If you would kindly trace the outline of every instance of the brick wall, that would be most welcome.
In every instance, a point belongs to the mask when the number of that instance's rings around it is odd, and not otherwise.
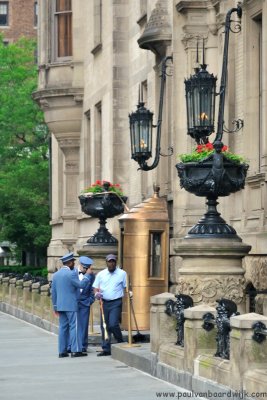
[[[37,37],[37,30],[34,26],[34,6],[35,0],[10,0],[8,6],[8,26],[0,26],[0,32],[4,34],[4,39],[10,42],[18,40],[20,36],[33,37]]]

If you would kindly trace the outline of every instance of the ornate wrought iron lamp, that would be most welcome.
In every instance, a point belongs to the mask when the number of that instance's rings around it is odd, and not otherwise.
[[[222,151],[224,147],[222,141],[223,132],[235,132],[243,127],[243,121],[236,123],[236,128],[232,131],[224,129],[224,114],[225,96],[227,80],[227,73],[229,38],[230,31],[235,32],[239,32],[241,28],[240,23],[236,24],[235,31],[231,28],[231,15],[236,12],[240,19],[243,13],[240,5],[227,11],[225,26],[225,37],[222,72],[221,82],[219,94],[220,98],[218,116],[218,124],[216,136],[213,145],[214,152],[210,155],[200,161],[183,162],[176,165],[180,179],[181,187],[198,196],[202,196],[207,198],[207,212],[193,228],[188,233],[187,238],[202,237],[219,237],[239,239],[234,229],[223,220],[217,210],[217,199],[221,196],[225,196],[238,191],[244,187],[245,180],[248,167],[247,163],[237,163],[225,157]],[[203,61],[200,67],[196,69],[195,74],[185,81],[187,106],[188,134],[195,139],[198,144],[207,144],[209,135],[214,131],[215,88],[217,79],[206,71],[206,67],[205,60],[203,55]],[[203,53],[204,55],[204,42],[203,44]]]
[[[187,124],[188,134],[195,139],[198,144],[207,143],[208,137],[214,130],[215,101],[216,91],[216,82],[217,78],[206,70],[207,66],[205,63],[205,59],[204,38],[203,41],[203,60],[201,65],[195,69],[195,74],[185,81],[186,96]],[[197,63],[199,66],[198,53],[198,41],[197,44]]]
[[[153,113],[144,106],[142,92],[139,96],[139,102],[137,106],[137,110],[129,115],[130,129],[131,147],[132,159],[138,162],[141,170],[147,171],[156,168],[159,162],[160,155],[163,156],[160,152],[161,132],[162,114],[164,93],[167,73],[166,70],[168,66],[167,62],[173,58],[169,56],[162,61],[161,76],[161,82],[160,95],[157,125],[153,125]],[[152,133],[155,126],[157,130],[155,153],[155,157],[151,166],[147,165],[147,160],[152,157]],[[170,148],[172,155],[172,148]]]
[[[142,170],[142,166],[152,155],[152,140],[153,118],[153,113],[149,110],[144,107],[142,96],[139,96],[139,102],[137,106],[137,110],[129,115],[130,125],[131,145],[132,159],[138,162]]]

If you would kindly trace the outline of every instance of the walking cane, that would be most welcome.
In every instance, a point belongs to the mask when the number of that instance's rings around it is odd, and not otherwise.
[[[105,319],[103,307],[103,302],[101,297],[99,301],[100,303],[100,307],[102,319],[102,323],[104,331],[104,340],[108,340],[109,338],[107,330],[107,327]]]
[[[128,343],[121,346],[122,347],[140,347],[140,345],[132,343],[132,336],[131,317],[131,305],[130,301],[129,284],[129,280],[128,275],[127,273],[126,282],[126,295],[127,305],[128,323]]]

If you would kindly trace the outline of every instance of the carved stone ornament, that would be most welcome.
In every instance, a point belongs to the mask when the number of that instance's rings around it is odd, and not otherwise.
[[[79,148],[80,146],[80,139],[72,138],[58,138],[58,142],[61,149],[68,148]]]
[[[261,261],[263,262],[259,265],[258,272],[259,281],[257,285],[260,289],[266,289],[267,283],[267,260]]]
[[[49,108],[49,102],[45,99],[40,99],[39,102],[39,106],[40,106],[42,110],[44,110],[48,108]]]
[[[245,276],[247,280],[252,282],[253,286],[258,290],[263,290],[267,289],[267,258],[265,257],[249,257],[245,262],[246,273]]]
[[[201,33],[200,31],[198,34],[194,33],[187,33],[181,34],[181,40],[186,50],[186,48],[191,47],[195,49],[196,47],[197,40],[201,41],[202,42],[204,38],[205,47],[206,45],[207,47],[208,36],[206,32]]]
[[[168,5],[166,0],[158,0],[152,12],[148,22],[142,35],[138,40],[139,47],[143,49],[150,50],[159,55],[164,56],[166,53],[166,47],[171,44],[172,37],[172,33],[170,21],[170,17],[168,13]]]
[[[79,161],[66,161],[65,166],[67,171],[78,171],[79,169]]]
[[[178,288],[180,293],[186,294],[192,297],[196,306],[198,302],[199,303],[205,303],[214,306],[216,305],[216,300],[223,297],[233,301],[238,304],[242,303],[244,300],[245,283],[245,279],[241,277],[231,277],[233,276],[222,277],[214,278],[216,277],[202,279],[195,277],[189,276],[191,277],[181,277],[178,282]]]

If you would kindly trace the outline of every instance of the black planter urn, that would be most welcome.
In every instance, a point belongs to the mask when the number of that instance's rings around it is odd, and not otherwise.
[[[215,153],[203,160],[198,162],[177,163],[176,166],[180,180],[180,186],[189,192],[201,197],[207,197],[207,211],[197,224],[190,229],[186,238],[204,237],[231,238],[239,238],[236,233],[235,229],[226,223],[217,210],[218,201],[218,197],[224,197],[236,192],[244,188],[248,165],[244,163],[237,163],[229,160],[221,153]]]
[[[115,192],[108,191],[109,185],[108,183],[103,183],[103,193],[94,193],[87,195],[80,195],[79,198],[81,206],[82,211],[86,214],[92,217],[99,219],[100,226],[96,233],[91,237],[87,241],[87,243],[98,246],[105,246],[116,245],[118,242],[116,238],[112,236],[106,227],[106,222],[107,218],[112,218],[123,213],[124,211],[124,205],[127,201],[127,197],[123,196],[118,196]]]

